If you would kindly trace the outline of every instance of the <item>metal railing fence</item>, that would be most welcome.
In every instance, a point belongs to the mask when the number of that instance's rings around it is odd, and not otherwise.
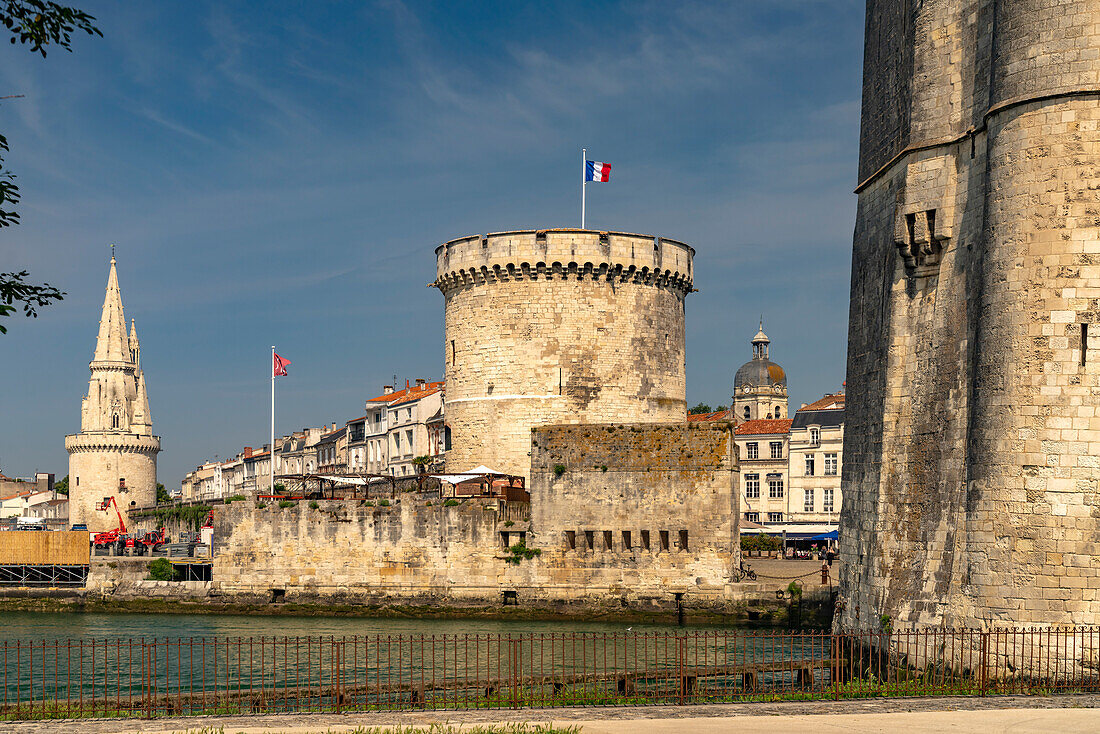
[[[265,637],[80,640],[19,640],[2,642],[3,674],[0,719],[59,718],[418,709],[459,709],[602,705],[688,704],[708,702],[885,696],[1024,694],[1100,690],[1100,626],[1059,629],[925,629],[865,632],[725,630],[677,632],[563,633],[307,637]]]

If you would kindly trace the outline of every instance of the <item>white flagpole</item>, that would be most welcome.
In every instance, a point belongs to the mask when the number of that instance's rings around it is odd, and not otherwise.
[[[272,344],[270,365],[271,373],[271,414],[270,433],[269,456],[269,493],[274,495],[274,458],[275,454],[274,435],[274,430],[275,420],[274,416],[275,406],[275,372],[274,368],[275,360],[275,348]]]
[[[586,203],[585,198],[587,178],[587,162],[586,149],[582,148],[582,206],[581,229],[585,229],[585,207]]]

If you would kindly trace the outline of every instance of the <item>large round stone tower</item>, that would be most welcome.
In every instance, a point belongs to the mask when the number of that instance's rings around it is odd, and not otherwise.
[[[1100,306],[1100,0],[969,0],[945,1],[868,0],[858,201],[852,270],[841,532],[843,626],[877,626],[885,616],[900,624],[999,626],[1100,624]]]
[[[437,248],[437,279],[434,284],[445,296],[445,345],[446,419],[453,443],[447,458],[448,471],[463,471],[482,464],[503,472],[526,476],[530,473],[531,429],[539,425],[574,423],[663,423],[686,420],[684,299],[692,290],[692,248],[676,241],[646,235],[566,229],[503,232],[455,239]]]
[[[71,523],[85,523],[92,532],[117,527],[115,508],[100,509],[104,500],[113,496],[124,518],[131,508],[153,506],[156,501],[156,456],[160,449],[160,439],[152,434],[152,424],[135,323],[127,330],[114,258],[112,257],[94,357],[90,364],[91,374],[88,391],[82,402],[80,433],[66,436],[65,447],[69,455],[70,519]]]

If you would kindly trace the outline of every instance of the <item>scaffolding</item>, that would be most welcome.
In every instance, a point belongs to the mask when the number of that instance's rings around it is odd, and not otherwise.
[[[0,587],[82,587],[86,585],[89,568],[88,564],[1,564],[0,569]]]

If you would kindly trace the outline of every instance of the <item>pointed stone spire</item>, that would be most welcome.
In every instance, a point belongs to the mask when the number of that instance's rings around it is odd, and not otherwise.
[[[112,254],[108,282],[101,317],[94,358],[98,362],[129,362],[129,346],[121,297],[117,275],[115,258]]]
[[[140,367],[140,347],[136,331],[136,323],[134,319],[131,319],[131,324],[129,336],[129,340],[130,360],[136,367]]]
[[[143,373],[139,370],[137,373],[137,381],[136,394],[134,402],[134,415],[131,428],[132,432],[143,435],[147,435],[151,434],[151,419],[145,381]]]

